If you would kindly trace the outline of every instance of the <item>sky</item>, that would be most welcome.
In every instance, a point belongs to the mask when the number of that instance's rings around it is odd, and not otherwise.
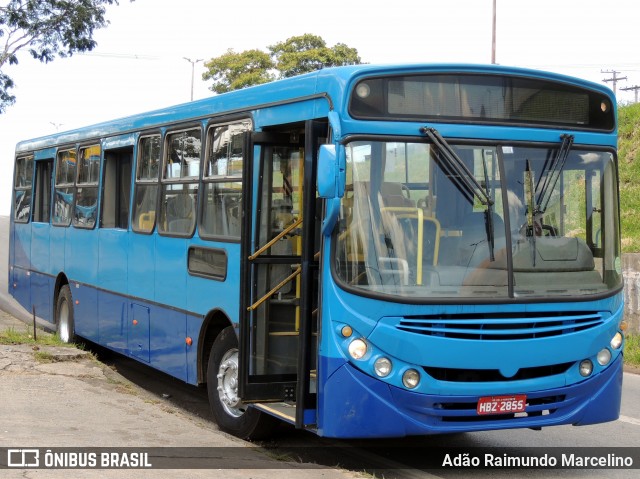
[[[4,167],[0,179],[0,216],[10,213],[12,174],[15,145],[19,141],[189,101],[191,94],[192,63],[187,60],[209,60],[231,49],[237,52],[255,48],[267,51],[268,46],[295,36],[309,33],[321,36],[329,47],[341,42],[357,50],[363,62],[372,64],[461,62],[482,64],[491,62],[493,0],[396,0],[392,2],[350,2],[343,0],[325,0],[318,2],[246,0],[242,1],[182,0],[178,2],[151,0],[120,0],[120,5],[107,8],[108,26],[94,34],[98,45],[92,52],[41,64],[24,52],[19,57],[19,64],[5,67],[3,71],[15,80],[16,104],[0,115],[0,157]],[[640,37],[637,33],[640,5],[634,0],[497,0],[497,25],[496,62],[503,65],[526,67],[563,73],[600,83],[614,71],[628,80],[618,82],[617,101],[626,103],[635,101],[634,92],[620,89],[640,85]],[[204,68],[202,61],[194,66],[193,97],[199,99],[214,95],[202,79]]]

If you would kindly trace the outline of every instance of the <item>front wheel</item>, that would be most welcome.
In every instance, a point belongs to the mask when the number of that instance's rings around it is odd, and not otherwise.
[[[221,332],[213,343],[207,369],[207,387],[210,406],[214,417],[220,429],[243,439],[259,439],[269,435],[276,423],[274,418],[244,404],[238,396],[239,371],[238,354],[238,343],[233,327],[227,327]]]
[[[70,287],[67,285],[63,285],[60,290],[57,298],[56,305],[55,316],[57,333],[60,339],[64,343],[71,343],[75,341],[74,324],[74,314],[72,298]]]

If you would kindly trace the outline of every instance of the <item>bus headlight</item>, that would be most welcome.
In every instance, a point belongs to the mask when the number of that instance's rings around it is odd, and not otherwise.
[[[623,340],[623,335],[619,332],[617,332],[614,336],[610,342],[611,349],[612,348],[616,350],[620,348],[622,344]]]
[[[602,350],[598,352],[597,356],[597,360],[600,365],[603,366],[607,365],[610,361],[612,356],[611,353],[608,348],[603,348]]]
[[[586,359],[582,361],[581,362],[579,366],[579,371],[582,377],[587,377],[592,374],[593,368],[593,364],[590,359]]]
[[[409,370],[405,371],[402,377],[402,381],[405,387],[409,389],[414,389],[419,384],[420,380],[420,375],[416,370],[412,369],[407,369]]]
[[[385,357],[380,357],[375,361],[374,366],[374,370],[376,374],[380,377],[384,377],[388,376],[391,372],[392,368],[392,361]]]
[[[353,359],[358,360],[364,357],[367,351],[367,346],[366,342],[362,339],[355,339],[348,345],[348,350],[350,355]]]

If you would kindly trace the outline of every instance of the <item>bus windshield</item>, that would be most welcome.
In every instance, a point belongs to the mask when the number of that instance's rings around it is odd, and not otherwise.
[[[334,257],[335,275],[345,287],[362,294],[396,296],[396,300],[416,302],[445,298],[502,300],[517,298],[586,296],[619,289],[622,281],[619,245],[619,228],[614,157],[611,152],[582,149],[565,141],[552,146],[471,144],[436,146],[423,142],[363,141],[352,141],[347,146],[347,183],[341,210]],[[445,151],[449,147],[456,162]]]

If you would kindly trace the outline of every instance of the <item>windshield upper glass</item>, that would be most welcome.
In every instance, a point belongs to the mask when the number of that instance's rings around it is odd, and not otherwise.
[[[560,145],[551,148],[479,145],[452,145],[452,151],[464,165],[466,173],[440,148],[424,143],[356,141],[347,145],[347,183],[341,209],[334,260],[337,276],[344,284],[371,294],[385,294],[416,300],[452,297],[459,299],[572,296],[599,293],[618,287],[621,281],[615,166],[612,153],[576,150],[569,150],[560,167],[552,168]],[[544,195],[545,210],[538,203]]]

